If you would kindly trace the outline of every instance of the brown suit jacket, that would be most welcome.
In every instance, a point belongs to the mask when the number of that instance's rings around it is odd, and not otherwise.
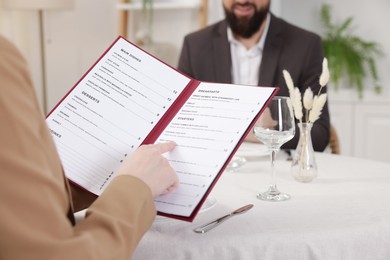
[[[280,87],[279,95],[288,96],[288,90],[283,77],[282,71],[285,69],[289,71],[294,81],[295,85],[301,89],[302,95],[308,86],[312,88],[314,93],[317,94],[320,86],[318,82],[322,69],[322,62],[323,58],[322,43],[320,37],[312,33],[294,26],[272,15],[270,25],[263,52],[262,60],[259,75],[258,86],[275,86]],[[231,72],[231,62],[230,47],[227,36],[227,24],[224,20],[201,30],[190,34],[185,37],[179,61],[178,68],[184,73],[196,79],[211,82],[232,83]],[[320,118],[315,124],[312,130],[313,144],[315,150],[323,151],[329,143],[330,129],[329,115],[327,103]],[[295,136],[296,137],[282,147],[287,148],[295,148],[298,142],[299,130]]]
[[[40,111],[24,59],[11,43],[0,37],[0,165],[1,172],[0,193],[0,259],[130,259],[132,253],[144,233],[150,226],[156,214],[150,190],[141,180],[128,176],[116,177],[107,189],[88,209],[86,218],[75,225],[71,208],[71,201],[68,182],[63,174],[60,160],[43,116]]]

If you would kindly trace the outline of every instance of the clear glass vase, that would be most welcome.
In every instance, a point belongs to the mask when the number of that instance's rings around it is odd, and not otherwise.
[[[311,131],[313,124],[311,123],[299,123],[298,126],[300,130],[300,136],[298,144],[292,160],[291,169],[292,176],[299,182],[311,182],[316,178],[318,174],[318,170],[315,158],[315,155],[312,143],[311,135]]]

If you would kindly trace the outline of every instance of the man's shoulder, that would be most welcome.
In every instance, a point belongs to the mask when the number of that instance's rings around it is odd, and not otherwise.
[[[271,23],[274,27],[278,28],[284,37],[290,37],[304,39],[309,40],[307,39],[312,39],[319,40],[320,36],[317,34],[311,31],[305,29],[301,27],[295,25],[281,18],[274,16],[272,16]]]

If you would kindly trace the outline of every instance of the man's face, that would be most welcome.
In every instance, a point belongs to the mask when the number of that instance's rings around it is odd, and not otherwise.
[[[249,38],[258,31],[265,20],[270,7],[270,0],[223,0],[223,4],[225,12],[226,19],[228,23],[234,34],[240,36],[244,38]]]

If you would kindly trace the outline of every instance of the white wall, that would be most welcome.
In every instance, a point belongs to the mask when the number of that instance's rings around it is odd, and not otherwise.
[[[38,32],[39,27],[38,24],[38,13],[30,11],[19,11],[3,10],[1,7],[1,0],[0,2],[0,34],[4,36],[16,44],[29,63],[34,83],[35,83],[37,92],[41,94],[41,77],[40,52]],[[39,97],[41,99],[40,94]]]
[[[48,12],[46,18],[46,49],[47,65],[48,103],[48,107],[52,108],[60,99],[78,80],[98,58],[117,36],[117,12],[115,8],[116,0],[77,0],[74,10],[61,12]]]
[[[99,56],[117,36],[118,12],[116,8],[117,0],[75,0],[75,7],[71,10],[45,12],[45,38],[44,43],[46,47],[45,58],[47,70],[48,106],[49,110],[63,97]],[[41,103],[42,99],[41,56],[39,48],[39,34],[38,13],[33,11],[9,10],[3,10],[0,0],[0,33],[15,43],[22,51],[29,63],[34,83]],[[154,20],[153,35],[160,47],[156,50],[149,50],[150,52],[161,51],[157,56],[171,65],[176,65],[183,38],[185,34],[198,29],[198,10],[162,10],[154,12]],[[214,23],[223,17],[222,1],[209,0],[209,14],[208,23]],[[140,19],[139,12],[130,16],[129,23],[130,40],[135,40],[132,33],[137,27]],[[278,14],[280,10],[280,0],[274,0],[273,11]]]
[[[290,0],[282,2],[282,7],[281,16],[288,21],[304,28],[315,32],[322,36],[323,30],[320,21],[319,9],[323,3],[331,4],[332,10],[332,17],[333,21],[341,22],[351,16],[354,18],[353,22],[354,32],[368,41],[374,41],[379,43],[383,49],[384,55],[377,60],[378,71],[384,91],[383,95],[380,97],[372,95],[373,81],[366,80],[365,88],[367,88],[365,99],[377,98],[384,99],[382,98],[390,99],[390,72],[390,36],[388,26],[390,23],[390,17],[388,14],[390,10],[390,1],[386,0],[368,1],[338,0],[313,0],[309,1],[303,0]]]
[[[47,73],[47,82],[49,89],[49,108],[53,107],[60,99],[79,79],[117,36],[117,13],[116,6],[117,0],[75,0],[76,5],[73,10],[46,12],[45,34]],[[367,1],[337,0],[290,0],[286,1],[278,0],[272,0],[271,9],[275,14],[297,25],[322,35],[319,13],[320,5],[325,2],[331,4],[333,8],[333,19],[342,20],[349,16],[353,16],[357,34],[363,36],[367,39],[379,42],[383,46],[384,54],[378,61],[379,74],[384,90],[384,94],[380,96],[375,95],[370,91],[366,91],[363,102],[373,104],[378,102],[385,103],[390,102],[389,88],[390,76],[390,36],[388,32],[390,1],[386,0]],[[12,11],[0,9],[0,32],[16,43],[29,61],[33,77],[38,93],[41,89],[39,41],[38,32],[38,17],[36,12],[26,11]],[[173,54],[168,57],[163,56],[169,52],[164,50],[154,55],[163,59],[170,59],[168,63],[174,65],[185,34],[197,29],[197,10],[160,10],[155,13],[153,35],[155,40],[160,43],[168,44],[169,48],[173,47]],[[344,94],[330,92],[330,99],[339,102],[337,106],[342,107],[345,99],[349,102],[345,115],[335,114],[334,119],[340,127],[348,130],[343,134],[342,139],[355,134],[353,122],[344,127],[346,117],[351,114],[355,117],[360,117],[349,105],[358,103],[355,92]],[[221,1],[215,0],[209,0],[209,22],[212,23],[222,18],[223,14]],[[353,154],[353,140],[348,145],[348,154]],[[370,87],[373,82],[367,81],[366,86]],[[140,19],[135,17],[134,24]]]
[[[115,7],[117,0],[76,0],[75,10],[65,11],[51,11],[46,13],[46,53],[48,68],[49,107],[53,106],[77,80],[117,35],[117,11]],[[274,13],[295,24],[318,33],[322,33],[319,14],[319,8],[323,2],[330,3],[333,7],[333,15],[336,20],[343,20],[349,16],[354,16],[355,20],[356,32],[367,39],[379,42],[383,47],[385,55],[378,61],[379,72],[386,96],[389,91],[390,73],[388,73],[390,66],[390,36],[386,33],[390,18],[387,14],[390,9],[390,0],[378,0],[373,3],[368,1],[358,2],[350,0],[291,0],[287,1],[273,0],[271,7]],[[0,32],[12,40],[20,47],[30,63],[36,87],[40,89],[41,84],[39,60],[38,21],[37,14],[33,12],[0,10]],[[157,41],[173,45],[176,52],[171,58],[178,55],[183,36],[187,33],[197,29],[197,10],[168,11],[155,11],[154,36]],[[223,17],[221,0],[209,0],[209,22],[212,23]],[[373,82],[367,82],[367,87],[371,86]]]

